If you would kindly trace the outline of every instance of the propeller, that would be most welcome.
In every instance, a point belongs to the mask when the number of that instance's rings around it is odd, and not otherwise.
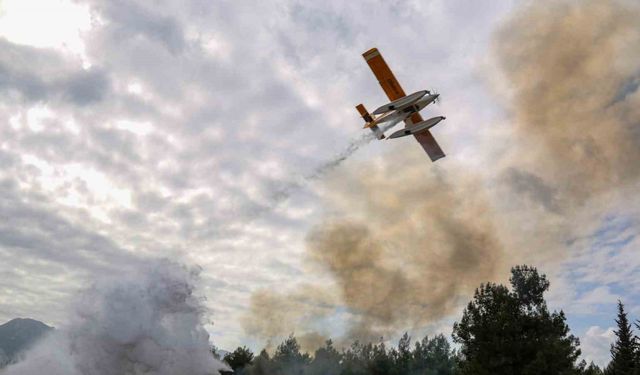
[[[434,98],[434,103],[439,104],[441,104],[441,99],[439,94],[437,90],[433,89],[430,94],[437,95],[435,99]]]

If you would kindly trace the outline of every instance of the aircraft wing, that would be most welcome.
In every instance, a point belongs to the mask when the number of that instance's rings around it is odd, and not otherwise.
[[[362,54],[363,56],[384,91],[390,100],[394,101],[403,97],[407,96],[388,66],[382,56],[376,48],[373,48]]]
[[[363,53],[363,56],[390,101],[394,101],[406,96],[404,91],[381,55],[377,48],[373,48]],[[429,156],[432,161],[435,161],[445,156],[445,155],[433,136],[428,130],[419,134],[413,135]],[[406,127],[409,127],[414,124],[424,121],[419,113],[414,113],[411,117],[405,120]]]
[[[433,136],[428,130],[413,135],[415,138],[434,163],[437,160],[446,156]],[[414,113],[411,117],[405,120],[406,127],[410,127],[414,124],[424,121],[423,120],[419,113]]]

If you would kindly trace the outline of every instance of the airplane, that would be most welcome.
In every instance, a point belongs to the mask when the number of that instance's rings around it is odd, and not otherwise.
[[[370,114],[362,103],[356,106],[356,108],[365,122],[364,128],[369,128],[380,140],[385,139],[384,132],[395,126],[399,122],[404,121],[406,127],[391,134],[388,138],[391,139],[413,135],[433,162],[446,156],[444,153],[429,130],[429,129],[445,119],[443,115],[424,120],[419,112],[428,105],[438,100],[439,94],[424,90],[408,95],[407,96],[377,48],[372,48],[362,55],[391,102],[380,107]]]

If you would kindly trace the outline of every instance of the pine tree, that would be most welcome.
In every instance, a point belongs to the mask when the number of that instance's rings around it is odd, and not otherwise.
[[[444,335],[440,334],[430,339],[426,335],[421,341],[416,342],[413,354],[412,370],[409,374],[416,375],[450,375],[454,374],[456,369],[455,356],[455,352],[451,350],[450,344]]]
[[[392,374],[394,370],[394,366],[393,361],[389,354],[385,345],[381,337],[381,342],[376,345],[371,346],[371,359],[369,363],[368,369],[368,373],[372,375],[388,375]]]
[[[363,345],[359,341],[355,341],[351,346],[342,353],[343,362],[342,367],[343,369],[341,375],[366,375],[368,363],[371,359],[371,344]]]
[[[281,374],[287,375],[292,374],[300,374],[304,373],[304,370],[312,360],[307,353],[301,353],[299,343],[292,333],[283,343],[278,346],[273,356],[272,361],[278,370],[278,371],[270,375]]]
[[[224,356],[224,360],[233,370],[235,374],[242,373],[242,369],[248,366],[252,363],[254,356],[250,349],[245,346],[239,347],[231,353],[229,353]]]
[[[254,359],[252,364],[244,369],[244,373],[251,375],[273,375],[275,372],[275,367],[269,355],[264,348],[259,355]]]
[[[636,345],[635,350],[635,358],[634,365],[635,375],[640,375],[640,340],[638,336],[634,336],[635,341]],[[636,328],[640,331],[640,320],[637,320],[635,324]]]
[[[329,375],[340,374],[342,370],[342,355],[335,349],[331,340],[327,340],[324,347],[322,347],[316,350],[314,357],[309,366],[307,374],[312,375]]]
[[[406,331],[400,339],[398,345],[397,350],[392,350],[392,358],[395,372],[401,374],[409,374],[413,359],[413,356],[411,350],[411,338]]]
[[[582,375],[603,375],[603,372],[592,360],[588,366],[587,365],[585,360],[582,360],[578,367],[579,367],[579,374]]]
[[[612,358],[606,370],[606,375],[634,375],[637,349],[637,345],[636,338],[633,333],[631,325],[628,320],[622,301],[618,301],[618,312],[616,321],[618,329],[615,332],[616,340],[611,347],[611,354]]]
[[[476,292],[473,299],[464,311],[461,321],[454,324],[453,337],[461,346],[460,374],[487,375],[500,375],[575,374],[579,370],[575,363],[580,353],[578,340],[570,332],[563,312],[549,312],[543,295],[549,287],[549,283],[544,275],[540,275],[534,267],[519,266],[512,268],[511,291],[505,286],[491,283],[481,286]]]

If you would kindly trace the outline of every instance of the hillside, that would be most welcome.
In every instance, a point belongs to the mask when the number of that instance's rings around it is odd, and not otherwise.
[[[18,354],[32,345],[46,333],[53,329],[53,328],[39,321],[32,319],[16,318],[0,326],[0,364],[5,364],[15,359]]]

